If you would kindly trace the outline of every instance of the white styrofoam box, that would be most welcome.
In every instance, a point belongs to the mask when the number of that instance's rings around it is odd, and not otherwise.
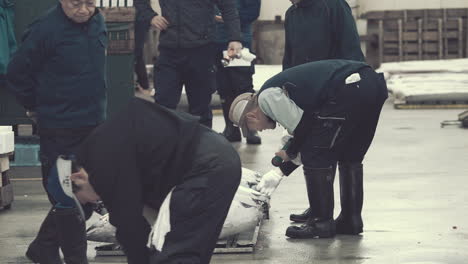
[[[2,173],[8,170],[9,170],[10,166],[9,165],[9,157],[6,155],[0,155],[0,173]],[[0,184],[1,187],[1,183]],[[0,181],[1,182],[1,179]]]
[[[11,126],[0,126],[0,154],[4,154],[9,153],[14,151],[14,133]]]

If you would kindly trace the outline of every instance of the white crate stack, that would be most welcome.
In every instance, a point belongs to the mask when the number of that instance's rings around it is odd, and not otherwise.
[[[7,173],[10,167],[9,164],[9,156],[14,150],[14,133],[11,126],[0,126],[0,208],[9,209],[13,200],[13,192],[12,187],[9,181]]]

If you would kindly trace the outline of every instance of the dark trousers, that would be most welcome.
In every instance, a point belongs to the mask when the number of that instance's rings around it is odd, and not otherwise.
[[[241,174],[241,163],[238,155],[229,143],[220,135],[211,130],[204,128],[199,145],[194,154],[195,159],[191,170],[184,176],[183,183],[177,186],[173,191],[170,203],[170,212],[171,230],[166,236],[164,246],[153,263],[177,264],[181,263],[188,264],[208,264],[210,260],[233,198],[240,182]]]
[[[59,155],[74,155],[76,152],[79,146],[95,127],[85,127],[87,128],[65,129],[39,129],[40,139],[40,154],[42,178],[43,185],[48,195],[49,200],[53,206],[57,203],[54,200],[47,190],[47,183],[50,172],[56,161]],[[84,206],[85,213],[90,216],[92,212],[91,206]]]
[[[205,125],[210,128],[212,124],[212,114],[210,106],[211,96],[214,91],[215,87],[214,55],[215,55],[213,43],[195,48],[168,48],[160,47],[160,53],[154,68],[155,100],[162,105],[171,109],[176,109],[179,102],[182,90],[182,86],[185,85],[185,89],[188,101],[190,114],[200,117],[200,123]]]
[[[365,68],[359,72],[361,76],[361,81],[341,87],[336,92],[336,96],[328,101],[320,110],[318,114],[323,119],[316,122],[312,131],[305,144],[301,149],[302,161],[305,168],[335,168],[338,161],[341,162],[361,163],[373,139],[382,107],[388,96],[388,92],[386,86],[383,76],[374,72],[371,68]]]
[[[146,68],[146,63],[144,59],[144,45],[147,38],[148,32],[150,28],[150,25],[149,21],[142,20],[136,19],[135,22],[135,37],[134,60],[134,69],[136,76],[136,81],[141,87],[145,89],[149,89],[149,82],[147,73]]]

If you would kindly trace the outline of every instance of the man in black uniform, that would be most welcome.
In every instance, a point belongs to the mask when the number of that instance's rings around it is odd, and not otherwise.
[[[300,153],[305,175],[310,208],[310,216],[302,227],[292,226],[287,229],[286,235],[293,238],[332,237],[337,233],[357,234],[362,232],[363,225],[361,215],[363,199],[363,178],[362,161],[373,139],[382,106],[387,97],[387,89],[382,75],[374,72],[369,66],[362,62],[342,60],[326,60],[304,64],[291,68],[278,74],[267,81],[257,94],[243,94],[234,100],[230,113],[231,120],[243,130],[261,131],[265,129],[274,129],[277,122],[286,128],[293,137],[288,148],[277,153],[284,161],[278,170],[273,170],[265,174],[257,187],[260,192],[270,195],[285,175],[289,175],[298,166],[288,162]],[[341,188],[341,213],[335,224],[333,217],[334,200],[333,193],[333,181],[337,162],[340,166],[340,179],[347,188]]]
[[[36,121],[40,138],[40,154],[43,183],[46,188],[52,166],[58,155],[63,154],[69,155],[74,154],[78,146],[94,128],[105,120],[107,106],[105,65],[106,61],[107,31],[103,17],[96,8],[96,0],[60,0],[58,4],[52,8],[43,16],[30,25],[23,38],[23,42],[9,64],[7,75],[8,86],[19,102]],[[60,246],[67,264],[77,263],[81,264],[88,263],[86,254],[87,248],[85,219],[79,218],[76,209],[61,206],[48,194],[53,207],[44,220],[35,240],[31,243],[26,253],[27,257],[36,263],[58,264],[62,263],[59,253]],[[87,206],[88,218],[91,214],[91,208]]]
[[[175,110],[180,99],[183,84],[184,85],[188,100],[190,113],[200,117],[200,123],[212,127],[212,113],[210,108],[211,96],[215,89],[215,74],[214,67],[215,47],[214,43],[215,33],[215,4],[221,12],[228,34],[228,47],[231,57],[240,52],[242,46],[241,42],[239,18],[235,0],[218,0],[214,1],[202,0],[160,0],[161,14],[157,14],[150,6],[149,0],[135,0],[135,7],[140,20],[146,21],[161,32],[159,38],[159,55],[154,68],[154,85],[156,92],[155,96],[156,102]]]
[[[287,10],[285,17],[285,50],[283,60],[283,70],[306,63],[315,61],[333,59],[339,59],[360,61],[364,62],[365,60],[360,44],[360,40],[351,8],[345,0],[291,0],[293,5]],[[297,222],[306,222],[311,212],[309,208],[302,213],[290,215],[290,220]]]
[[[305,63],[322,60],[333,59],[342,59],[349,60],[364,61],[364,56],[361,50],[359,37],[351,9],[345,0],[290,0],[294,4],[287,11],[285,17],[285,50],[283,60],[283,70]]]
[[[159,263],[209,263],[214,248],[231,203],[240,182],[241,168],[239,156],[224,137],[199,124],[195,118],[186,114],[178,113],[143,99],[134,98],[120,114],[102,124],[86,139],[78,153],[77,160],[82,168],[80,172],[71,175],[71,179],[77,187],[75,194],[82,204],[102,200],[109,212],[111,224],[117,228],[116,237],[123,247],[128,259],[128,263],[136,264]],[[142,215],[145,205],[157,210],[170,192],[170,232],[166,235],[162,251],[150,262],[150,251],[146,246],[151,227]]]

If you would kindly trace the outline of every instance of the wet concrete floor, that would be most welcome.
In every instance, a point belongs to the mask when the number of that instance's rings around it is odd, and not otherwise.
[[[362,236],[338,236],[332,239],[293,240],[285,237],[285,229],[291,224],[288,219],[290,212],[299,212],[307,206],[306,192],[302,173],[299,169],[283,181],[272,198],[270,220],[264,222],[254,254],[215,255],[210,263],[243,263],[247,264],[306,263],[367,264],[371,263],[420,264],[463,264],[468,262],[468,130],[455,127],[440,128],[440,121],[455,118],[461,110],[395,110],[389,100],[384,109],[374,142],[365,160],[365,199],[363,213],[365,227]],[[24,256],[28,243],[33,239],[43,218],[49,209],[49,204],[40,183],[39,168],[16,168],[11,171],[15,194],[15,201],[10,211],[0,211],[0,263],[29,263]],[[262,133],[263,142],[262,146],[250,146],[243,143],[233,144],[240,154],[245,167],[262,172],[269,171],[271,157],[279,145],[280,130]],[[94,244],[89,244],[89,259],[91,263],[126,263],[123,257],[95,257]],[[339,184],[335,181],[335,217],[339,212]],[[214,125],[215,130],[220,131],[225,127],[221,115],[216,115]]]

